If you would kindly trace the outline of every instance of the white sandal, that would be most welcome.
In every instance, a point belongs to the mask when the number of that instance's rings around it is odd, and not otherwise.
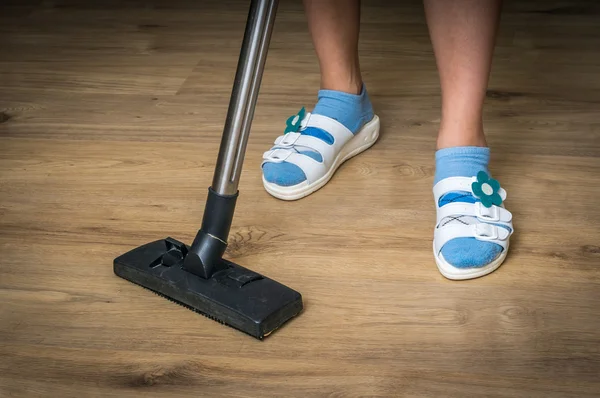
[[[307,196],[321,188],[330,180],[337,169],[347,160],[371,147],[378,140],[380,123],[378,117],[374,116],[372,120],[363,126],[357,134],[353,134],[350,130],[336,120],[322,115],[306,113],[302,110],[299,114],[288,119],[286,133],[275,140],[275,145],[268,151],[264,153],[261,167],[267,163],[276,163],[287,162],[297,165],[304,172],[306,179],[300,183],[292,186],[282,186],[269,182],[263,177],[263,184],[267,192],[277,198],[284,200],[296,200]],[[301,134],[300,132],[308,127],[314,127],[322,129],[331,135],[334,141],[330,144],[316,137]],[[299,153],[299,151],[311,151],[318,152],[322,158],[322,162],[317,161],[309,156]]]
[[[485,172],[480,172],[477,177],[452,177],[441,180],[434,186],[433,191],[437,213],[437,221],[434,233],[433,248],[434,256],[439,270],[447,279],[458,280],[471,279],[486,275],[497,269],[505,260],[509,246],[509,239],[514,230],[512,223],[512,214],[504,208],[503,202],[506,198],[506,192],[496,180],[490,179]],[[446,261],[441,252],[444,245],[453,238],[473,237],[478,240],[491,242],[500,245],[503,249],[499,256],[490,263],[482,267],[470,268],[457,268]],[[455,202],[439,207],[439,200],[443,195],[457,191],[468,192],[482,201],[473,203]],[[446,225],[447,221],[468,215],[476,220],[472,223]]]

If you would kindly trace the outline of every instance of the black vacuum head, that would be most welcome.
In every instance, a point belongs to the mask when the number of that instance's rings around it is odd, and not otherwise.
[[[263,339],[287,321],[301,312],[303,307],[301,294],[277,282],[231,262],[222,259],[209,279],[205,279],[185,270],[181,267],[189,249],[185,244],[171,238],[167,238],[146,244],[124,254],[114,260],[114,270],[115,274],[129,281],[153,291],[204,315],[242,331],[258,339]]]

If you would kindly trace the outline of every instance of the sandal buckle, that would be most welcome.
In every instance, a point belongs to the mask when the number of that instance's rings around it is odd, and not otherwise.
[[[477,218],[483,221],[490,222],[496,222],[500,221],[500,211],[498,206],[493,205],[488,208],[483,206],[481,202],[477,202],[475,208],[475,214]]]
[[[276,163],[280,163],[285,161],[291,154],[293,152],[287,149],[281,149],[279,148],[268,152],[264,154],[263,159],[270,162]]]
[[[289,133],[284,135],[282,139],[277,145],[282,147],[291,148],[296,142],[301,135],[300,133],[295,132],[293,133]]]

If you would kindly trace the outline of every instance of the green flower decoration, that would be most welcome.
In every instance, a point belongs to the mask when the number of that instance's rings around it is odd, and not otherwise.
[[[486,172],[480,171],[477,175],[477,181],[473,182],[471,187],[473,193],[476,197],[480,199],[481,203],[487,208],[489,208],[493,205],[500,206],[502,203],[502,199],[499,193],[500,188],[500,184],[497,180],[489,178]]]
[[[298,114],[292,116],[287,119],[286,124],[286,128],[284,132],[284,134],[286,134],[292,132],[296,132],[300,130],[302,120],[304,119],[306,112],[304,106],[298,113]]]

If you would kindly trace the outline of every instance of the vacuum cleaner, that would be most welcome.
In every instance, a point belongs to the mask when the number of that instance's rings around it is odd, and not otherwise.
[[[114,272],[118,276],[185,306],[212,319],[235,328],[261,340],[303,310],[302,294],[275,281],[223,258],[238,196],[238,188],[247,142],[263,72],[278,4],[278,0],[252,0],[250,7],[241,50],[212,184],[209,189],[201,226],[191,246],[169,237],[144,244],[114,259]]]

